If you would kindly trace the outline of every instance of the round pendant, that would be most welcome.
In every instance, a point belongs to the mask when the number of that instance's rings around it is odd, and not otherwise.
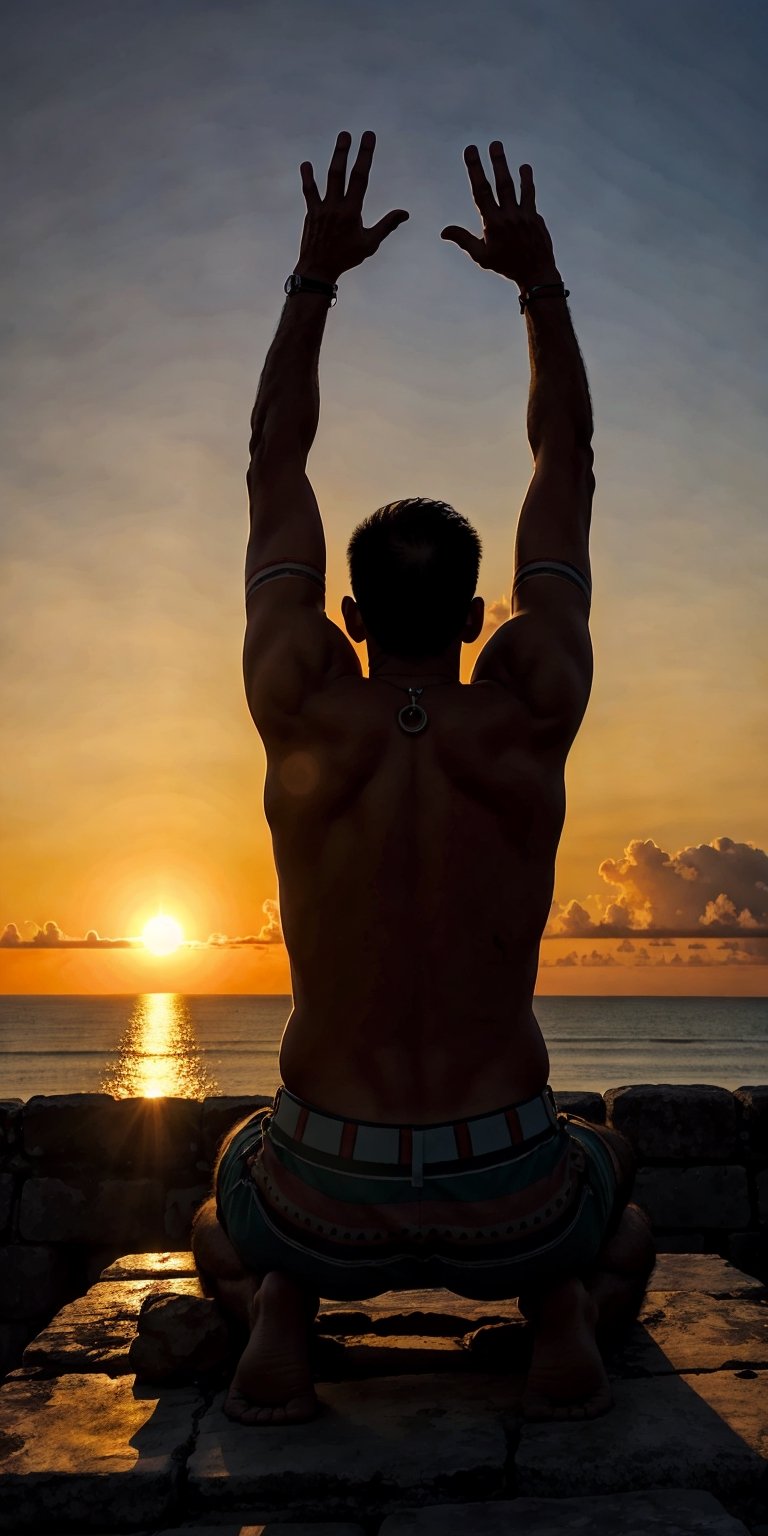
[[[397,718],[401,727],[407,734],[415,734],[420,732],[426,727],[428,720],[426,712],[420,705],[412,703],[399,710]]]

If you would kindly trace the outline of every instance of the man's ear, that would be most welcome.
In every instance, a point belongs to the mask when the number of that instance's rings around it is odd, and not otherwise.
[[[485,619],[485,611],[484,598],[477,596],[472,600],[462,636],[462,642],[471,644],[481,633]]]
[[[366,638],[365,629],[355,600],[349,596],[344,596],[342,600],[341,607],[346,629],[350,637],[358,643],[363,643]]]

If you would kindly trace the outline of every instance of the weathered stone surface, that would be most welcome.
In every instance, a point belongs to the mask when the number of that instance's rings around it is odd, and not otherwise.
[[[368,1333],[345,1335],[339,1353],[329,1361],[331,1368],[330,1380],[366,1377],[432,1373],[442,1371],[459,1372],[486,1368],[471,1358],[458,1339],[415,1335],[397,1336]],[[314,1372],[315,1380],[324,1380],[322,1373]],[[326,1344],[333,1341],[327,1339],[320,1341]]]
[[[625,1492],[645,1488],[673,1487],[708,1491],[726,1501],[733,1496],[750,1496],[764,1477],[768,1435],[765,1408],[765,1375],[761,1371],[748,1378],[729,1371],[612,1382],[615,1404],[609,1413],[589,1421],[522,1422],[515,1460],[515,1486],[520,1494],[557,1496]]]
[[[0,1489],[0,1529],[11,1532],[64,1528],[81,1532],[114,1528],[135,1530],[172,1515],[182,1449],[191,1434],[194,1414],[202,1401],[192,1389],[136,1390],[131,1379],[72,1375],[52,1381],[12,1381],[0,1389],[0,1438],[4,1463]]]
[[[243,1524],[238,1520],[214,1525],[189,1524],[183,1523],[173,1529],[188,1536],[364,1536],[364,1527],[346,1522],[299,1523],[267,1520],[267,1523],[252,1524],[248,1523]],[[722,1536],[731,1536],[731,1532],[724,1532]],[[720,1536],[720,1532],[713,1532],[713,1536]]]
[[[763,1301],[719,1300],[703,1293],[678,1291],[664,1292],[654,1289],[647,1292],[636,1323],[631,1328],[622,1346],[612,1353],[612,1364],[623,1376],[643,1376],[699,1370],[718,1370],[746,1366],[768,1368],[768,1305]]]
[[[225,1135],[239,1122],[244,1120],[258,1109],[271,1107],[274,1101],[274,1096],[247,1096],[224,1096],[208,1097],[203,1101],[202,1114],[202,1141],[203,1155],[208,1162],[212,1162]]]
[[[388,1517],[380,1527],[378,1536],[569,1536],[655,1536],[750,1536],[745,1525],[728,1513],[720,1502],[709,1493],[669,1489],[589,1497],[552,1499],[522,1497],[514,1500],[483,1504],[445,1505],[418,1510],[407,1510]]]
[[[130,1372],[129,1349],[137,1330],[139,1312],[145,1300],[153,1294],[179,1293],[200,1297],[199,1281],[177,1278],[164,1280],[98,1283],[83,1296],[65,1306],[42,1332],[27,1345],[23,1359],[24,1366],[41,1368],[49,1374],[98,1372],[116,1375]]]
[[[654,1227],[703,1228],[733,1229],[747,1226],[750,1220],[750,1210],[746,1174],[744,1167],[725,1165],[721,1166],[678,1168],[638,1168],[632,1198],[648,1210]]]
[[[23,1106],[23,1100],[15,1098],[0,1099],[0,1151],[12,1150],[16,1146],[21,1120],[21,1114]]]
[[[764,1224],[768,1224],[768,1168],[758,1173],[756,1179],[756,1184],[758,1200],[758,1214],[760,1222]]]
[[[65,1293],[69,1277],[69,1266],[59,1250],[45,1246],[27,1246],[20,1244],[11,1244],[0,1247],[0,1317],[6,1321],[15,1321],[43,1314],[58,1304]]]
[[[731,1262],[735,1265],[764,1283],[768,1283],[768,1228],[757,1231],[750,1231],[730,1234],[728,1245],[728,1251]]]
[[[745,1138],[747,1155],[751,1159],[768,1159],[768,1085],[741,1086],[734,1092],[737,1114]]]
[[[507,1451],[502,1417],[519,1412],[523,1378],[481,1375],[462,1376],[460,1393],[451,1377],[433,1375],[321,1384],[316,1389],[322,1406],[319,1416],[305,1424],[251,1430],[226,1419],[221,1411],[222,1393],[200,1421],[196,1445],[188,1465],[188,1496],[194,1509],[280,1509],[282,1519],[312,1519],[320,1508],[327,1520],[353,1512],[361,1519],[369,1509],[388,1514],[405,1500],[419,1504],[437,1499],[482,1498],[502,1491]]]
[[[180,1248],[189,1244],[193,1217],[198,1208],[211,1194],[210,1182],[189,1187],[169,1189],[165,1200],[164,1228],[166,1240]]]
[[[658,1159],[668,1162],[693,1159],[738,1161],[742,1151],[736,1107],[732,1093],[720,1087],[705,1085],[646,1084],[607,1090],[604,1096],[608,1123],[627,1137],[641,1159]]]
[[[606,1119],[606,1110],[605,1101],[601,1093],[584,1090],[573,1090],[561,1092],[555,1091],[555,1095],[558,1111],[604,1125]]]
[[[87,1162],[96,1166],[150,1173],[174,1167],[188,1167],[199,1156],[201,1147],[201,1107],[198,1101],[180,1098],[147,1098],[117,1099],[107,1094],[75,1094],[58,1096],[35,1096],[28,1101],[23,1111],[23,1144],[28,1155],[60,1162]]]
[[[20,1237],[29,1242],[90,1242],[97,1236],[99,1240],[146,1246],[147,1238],[162,1238],[164,1192],[160,1181],[147,1179],[89,1181],[76,1178],[67,1181],[57,1178],[33,1177],[26,1181],[22,1191],[19,1210]]]
[[[229,1359],[232,1349],[231,1333],[217,1302],[199,1295],[181,1294],[175,1288],[175,1293],[149,1295],[143,1302],[137,1320],[137,1332],[129,1348],[129,1366],[136,1374],[138,1380],[160,1384],[173,1381],[190,1381],[219,1368]]]
[[[106,1282],[121,1280],[125,1281],[156,1278],[195,1277],[197,1272],[192,1254],[189,1250],[127,1254],[118,1258],[102,1271],[99,1280]]]
[[[12,1173],[1,1172],[0,1177],[0,1233],[5,1233],[10,1223],[12,1212],[15,1189],[15,1180]]]
[[[735,1266],[717,1254],[685,1253],[659,1253],[647,1287],[656,1291],[695,1291],[718,1297],[761,1297],[766,1289],[754,1276]]]
[[[499,1322],[523,1321],[515,1299],[486,1302],[478,1302],[462,1298],[449,1291],[435,1288],[409,1291],[390,1291],[366,1300],[351,1302],[321,1301],[317,1324],[319,1330],[326,1333],[369,1333],[412,1334],[455,1337],[484,1324]]]

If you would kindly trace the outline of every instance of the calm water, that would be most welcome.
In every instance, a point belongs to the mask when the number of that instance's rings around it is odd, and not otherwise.
[[[277,1059],[280,1039],[292,1006],[289,996],[190,996],[162,993],[137,996],[0,996],[0,1097],[26,1098],[36,1094],[107,1091],[119,1096],[148,1095],[273,1094],[279,1082]],[[555,1091],[579,1088],[596,1090],[642,1082],[705,1083],[729,1088],[768,1082],[768,998],[737,999],[541,997],[533,1004],[551,1055],[550,1081]]]

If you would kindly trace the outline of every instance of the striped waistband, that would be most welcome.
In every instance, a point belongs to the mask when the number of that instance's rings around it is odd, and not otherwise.
[[[436,1125],[396,1126],[342,1119],[319,1110],[292,1094],[283,1086],[278,1088],[271,1113],[271,1122],[286,1139],[324,1155],[355,1162],[400,1165],[417,1168],[429,1163],[447,1164],[465,1161],[512,1147],[523,1149],[547,1136],[558,1123],[557,1105],[551,1088],[548,1084],[541,1094],[529,1100],[481,1115]]]

